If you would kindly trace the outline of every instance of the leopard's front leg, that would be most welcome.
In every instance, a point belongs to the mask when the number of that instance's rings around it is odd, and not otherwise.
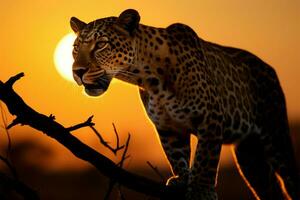
[[[172,185],[181,187],[185,187],[188,183],[189,176],[190,172],[189,166],[190,152],[190,134],[177,133],[173,131],[169,130],[158,130],[159,136],[164,150],[171,165],[173,173],[173,177],[169,178],[167,185]]]
[[[202,128],[197,130],[199,130],[197,135],[198,139],[194,163],[190,177],[188,190],[186,196],[186,200],[217,200],[217,194],[215,190],[216,179],[221,148],[222,142],[221,126],[216,123],[212,123],[207,125],[205,129]]]

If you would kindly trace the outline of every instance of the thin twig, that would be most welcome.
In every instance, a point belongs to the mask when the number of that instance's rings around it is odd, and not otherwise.
[[[85,127],[90,127],[96,125],[92,122],[93,116],[93,115],[89,117],[85,122],[78,124],[74,126],[72,126],[68,128],[66,129],[71,132],[72,131]]]
[[[12,142],[9,132],[7,127],[6,129],[7,123],[7,119],[5,114],[1,103],[0,102],[1,115],[4,127],[5,132],[7,136],[8,141],[6,155],[7,159],[11,158],[10,157],[10,153],[12,148]]]
[[[151,162],[147,161],[147,163],[156,174],[160,177],[162,181],[165,181],[165,178],[162,174],[158,169],[158,168],[152,165]]]
[[[104,200],[108,200],[111,195],[111,194],[116,183],[115,181],[111,180],[109,182],[109,186],[104,198]]]
[[[131,157],[129,156],[131,155],[126,155],[123,160],[125,161],[126,160]],[[122,160],[118,162],[117,165],[118,166],[120,166],[120,163],[123,162]]]
[[[123,152],[121,160],[119,164],[120,167],[123,168],[124,163],[127,158],[131,156],[128,156],[126,155],[129,147],[129,144],[131,136],[129,132],[128,136],[125,146],[124,152]],[[125,200],[125,197],[122,192],[122,188],[120,184],[118,184],[118,189],[120,197],[121,200]]]
[[[53,120],[54,121],[56,119],[54,115],[52,114],[50,114],[49,119]]]
[[[16,170],[12,163],[11,164],[10,158],[10,154],[12,147],[12,143],[11,138],[9,133],[8,128],[4,128],[5,130],[6,136],[7,134],[8,144],[6,154],[6,159],[4,156],[0,155],[0,160],[2,160],[6,165],[11,172],[12,176],[17,180],[18,180],[18,175]],[[1,114],[2,119],[4,127],[7,123],[7,120],[2,107],[2,104],[0,104]]]
[[[117,131],[114,123],[112,123],[115,135],[116,135],[116,148],[120,148],[119,141],[119,135]]]
[[[129,132],[128,136],[125,146],[124,152],[123,152],[121,160],[119,164],[119,165],[122,169],[125,159],[129,158],[127,156],[127,154],[126,156],[129,146],[129,144],[131,136]]]
[[[118,151],[124,148],[124,145],[120,146],[116,146],[114,149],[112,146],[110,146],[108,142],[106,142],[99,132],[92,126],[89,127],[94,131],[95,135],[96,134],[100,141],[100,143],[106,147],[116,155]]]
[[[128,136],[125,146],[125,148],[124,150],[120,161],[117,165],[122,168],[124,164],[124,161],[130,156],[126,155],[129,147],[129,144],[131,136],[129,133]],[[107,191],[104,199],[107,200],[108,200],[113,190],[113,189],[117,183],[117,181],[113,179],[111,179],[109,183],[109,187]],[[118,186],[118,188],[120,196],[121,199],[125,199],[124,196],[121,191],[121,187],[119,183]],[[116,135],[118,135],[118,134],[114,125],[113,123],[113,125]],[[117,141],[118,139],[120,137],[117,137]]]

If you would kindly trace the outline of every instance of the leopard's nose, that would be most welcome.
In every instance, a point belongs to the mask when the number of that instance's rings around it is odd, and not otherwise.
[[[83,84],[82,80],[83,76],[88,70],[87,68],[76,68],[78,69],[73,69],[73,77],[75,81],[76,81],[78,85],[82,85]]]
[[[74,74],[79,78],[82,80],[83,75],[88,71],[88,69],[82,68],[78,69],[74,69],[73,71],[73,75]]]

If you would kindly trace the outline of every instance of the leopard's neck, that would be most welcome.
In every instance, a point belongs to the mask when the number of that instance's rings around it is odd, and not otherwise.
[[[134,37],[135,47],[135,53],[134,64],[130,66],[127,70],[127,75],[120,74],[117,78],[132,84],[137,85],[142,88],[148,91],[152,91],[155,93],[158,87],[162,87],[163,81],[168,74],[169,67],[172,63],[172,59],[169,55],[169,45],[167,41],[168,36],[166,30],[161,28],[157,28],[141,25],[140,26]]]

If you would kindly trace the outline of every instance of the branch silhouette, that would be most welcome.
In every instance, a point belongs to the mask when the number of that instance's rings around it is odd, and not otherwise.
[[[23,125],[27,125],[42,132],[48,136],[56,140],[63,145],[77,157],[90,163],[100,172],[111,179],[128,188],[154,197],[159,197],[162,199],[184,199],[184,188],[168,187],[163,184],[127,171],[90,147],[82,142],[71,134],[70,131],[86,126],[93,127],[92,119],[91,117],[84,123],[67,128],[55,121],[55,118],[52,114],[49,116],[39,113],[25,103],[23,99],[13,90],[13,86],[20,78],[24,76],[24,73],[20,73],[12,77],[6,82],[0,81],[0,98],[6,105],[10,113],[16,117],[8,127],[11,128],[19,124]],[[118,144],[116,148],[122,148]]]

